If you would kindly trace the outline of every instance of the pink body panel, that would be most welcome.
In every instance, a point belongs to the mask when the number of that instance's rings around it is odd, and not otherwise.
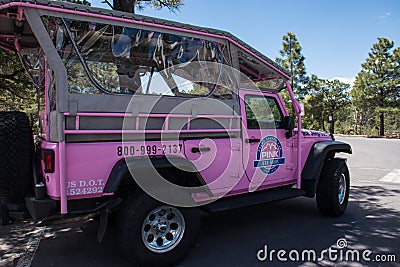
[[[255,130],[247,129],[246,125],[244,103],[242,103],[243,126],[235,125],[226,131],[242,131],[242,138],[202,139],[179,141],[167,141],[125,142],[122,146],[121,142],[79,143],[71,143],[59,144],[43,142],[41,147],[55,150],[55,174],[45,174],[46,185],[48,195],[56,200],[65,197],[72,199],[100,197],[104,195],[103,190],[113,167],[122,157],[141,157],[147,154],[146,148],[155,146],[156,150],[151,152],[150,156],[164,156],[164,153],[185,158],[192,162],[199,172],[215,197],[227,196],[284,185],[293,184],[297,182],[296,163],[300,161],[300,170],[303,168],[311,147],[316,141],[331,140],[330,136],[318,132],[303,130],[301,150],[297,151],[298,133],[296,129],[292,138],[286,140],[284,129],[271,129]],[[243,141],[247,138],[256,138],[261,140],[267,136],[275,136],[281,143],[285,160],[285,165],[279,166],[278,170],[271,174],[266,174],[252,165],[256,159],[257,148],[260,144],[259,142],[250,144]],[[241,97],[247,94],[263,95],[276,99],[279,106],[283,112],[283,116],[287,115],[285,108],[280,98],[273,94],[241,90]],[[127,114],[111,113],[78,113],[77,116],[100,116],[123,117]],[[87,131],[79,130],[79,123],[77,123],[76,130],[69,130],[76,134],[96,133],[103,134],[109,132],[104,130]],[[151,114],[138,116],[165,117],[191,117],[188,115]],[[61,168],[60,148],[65,147],[65,170]],[[163,151],[163,145],[167,148],[171,146],[180,146],[179,152],[169,151]],[[193,147],[208,148],[210,150],[199,153],[191,151]],[[208,196],[202,194],[193,197],[198,201],[207,200]],[[60,171],[65,171],[65,181],[61,181]],[[169,132],[168,127],[164,126],[165,130],[154,130],[154,132]],[[218,117],[233,119],[238,117],[228,116],[220,116]],[[203,129],[195,131],[204,132],[211,131]],[[142,130],[130,130],[134,132],[145,132]],[[67,212],[67,207],[63,207],[63,212]],[[116,130],[117,133],[123,130]]]
[[[147,146],[157,146],[157,151],[150,150],[151,156],[156,156],[171,155],[184,157],[183,152],[183,142],[165,141],[161,142],[126,142],[122,146],[120,142],[84,143],[65,143],[65,155],[66,153],[65,166],[66,180],[64,185],[68,199],[92,198],[104,195],[103,190],[114,165],[127,154],[126,157],[142,157],[147,154]],[[45,174],[47,192],[50,197],[57,199],[61,197],[59,173],[60,168],[58,152],[59,150],[59,144],[43,142],[41,147],[51,149],[55,151],[55,166],[56,172],[51,174]],[[163,152],[162,147],[165,146],[165,155]],[[119,151],[122,151],[122,155],[119,155]],[[179,150],[181,145],[182,151]],[[118,150],[121,146],[122,150]]]
[[[248,187],[248,182],[243,173],[242,154],[241,148],[242,144],[242,138],[218,139],[210,139],[197,140],[189,140],[184,142],[185,146],[185,152],[187,159],[191,161],[200,173],[214,196],[217,197],[234,194],[244,188],[241,187]],[[192,153],[192,147],[210,148],[210,151],[199,153]],[[245,183],[240,183],[243,179]]]
[[[178,143],[182,145],[182,152],[178,153],[166,153],[171,155],[185,157],[195,165],[215,196],[226,195],[231,195],[248,192],[250,183],[247,177],[244,173],[243,165],[242,142],[240,138],[234,138],[230,139],[210,139],[181,141]],[[66,157],[65,162],[66,170],[66,189],[68,199],[73,199],[99,197],[103,195],[103,190],[113,167],[123,156],[118,156],[117,151],[121,144],[120,142],[105,142],[101,143],[66,143],[65,146]],[[55,199],[60,199],[61,195],[59,173],[60,169],[59,158],[59,144],[46,142],[42,142],[42,148],[51,149],[55,151],[55,173],[44,173],[48,195]],[[303,138],[301,153],[302,153],[302,159],[301,166],[303,167],[312,145],[317,141],[330,140],[330,137],[307,137]],[[130,147],[135,147],[136,157],[142,157],[141,150],[142,146],[151,146],[156,145],[158,149],[162,143],[155,141],[147,142],[128,142],[121,147],[129,147],[129,154],[131,150]],[[291,177],[285,174],[280,178],[272,178],[267,181],[272,181],[276,180],[276,182],[263,184],[259,189],[262,189],[295,182],[295,177]],[[210,152],[200,153],[191,153],[192,147],[207,147],[211,148]],[[177,142],[171,141],[164,141],[162,144],[167,145],[173,145]],[[163,156],[162,151],[158,150],[154,156]],[[297,155],[297,148],[294,148],[292,154]],[[294,139],[297,140],[297,133]]]

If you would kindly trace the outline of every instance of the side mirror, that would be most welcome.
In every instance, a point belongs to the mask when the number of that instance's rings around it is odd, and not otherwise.
[[[292,131],[295,127],[295,118],[292,116],[285,116],[283,122],[283,128],[286,130]]]
[[[286,133],[286,138],[288,139],[292,137],[293,135],[293,130],[295,126],[295,118],[292,116],[285,116],[283,122],[283,127],[285,130],[289,130]]]

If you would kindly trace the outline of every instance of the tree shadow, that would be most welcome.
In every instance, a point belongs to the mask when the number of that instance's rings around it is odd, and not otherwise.
[[[38,234],[38,232],[33,223],[26,222],[22,222],[10,225],[0,226],[0,266],[15,266],[18,262],[19,258],[27,252],[27,244],[29,239],[33,241]]]
[[[375,185],[367,186],[352,186],[352,203],[361,210],[362,213],[360,217],[348,222],[342,226],[346,228],[345,237],[360,247],[364,246],[372,250],[377,254],[396,254],[397,262],[400,262],[400,255],[398,254],[400,246],[400,211],[399,207],[400,201],[400,189],[393,189],[386,185],[379,186]]]
[[[275,265],[296,266],[300,265],[309,266],[321,265],[325,266],[348,265],[378,265],[383,264],[378,262],[367,262],[362,260],[362,252],[367,249],[373,251],[369,258],[373,261],[376,254],[396,255],[397,265],[400,260],[398,252],[400,245],[399,233],[400,229],[400,216],[398,206],[389,204],[399,200],[400,190],[390,188],[386,186],[377,186],[353,186],[351,192],[351,199],[348,209],[344,215],[338,218],[326,217],[319,214],[313,199],[301,198],[272,203],[214,215],[205,219],[202,233],[193,251],[184,262],[184,266],[200,266],[217,262],[222,266],[256,266]],[[345,262],[346,255],[335,261],[326,256],[320,261],[291,261],[286,253],[287,262],[277,260],[275,253],[272,260],[268,260],[262,262],[257,259],[257,252],[267,244],[268,251],[284,249],[288,253],[292,250],[302,251],[311,249],[316,251],[318,259],[319,253],[330,248],[337,249],[337,240],[343,237],[347,242],[347,247],[343,249],[344,253],[349,250],[359,250],[360,261]],[[385,263],[385,266],[396,266],[396,262]],[[349,255],[347,259],[354,259]]]

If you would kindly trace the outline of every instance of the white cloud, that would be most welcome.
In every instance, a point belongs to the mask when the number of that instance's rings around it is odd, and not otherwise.
[[[388,12],[384,15],[379,16],[380,19],[385,19],[390,16],[391,16],[391,12]]]
[[[329,80],[332,80],[330,81],[335,80],[339,80],[341,82],[349,84],[353,87],[354,85],[355,79],[357,78],[353,77],[335,77]]]

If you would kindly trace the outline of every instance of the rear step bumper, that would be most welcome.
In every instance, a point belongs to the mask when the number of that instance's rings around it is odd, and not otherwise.
[[[26,206],[30,213],[32,217],[35,221],[38,220],[46,218],[57,213],[57,201],[49,198],[39,199],[34,198],[36,197],[30,197],[25,199],[26,202]]]
[[[202,209],[207,212],[218,212],[238,208],[260,204],[282,200],[305,195],[305,191],[300,189],[292,188],[278,188],[274,189],[268,189],[252,193],[235,196],[220,199],[216,201],[209,204],[203,206]]]

